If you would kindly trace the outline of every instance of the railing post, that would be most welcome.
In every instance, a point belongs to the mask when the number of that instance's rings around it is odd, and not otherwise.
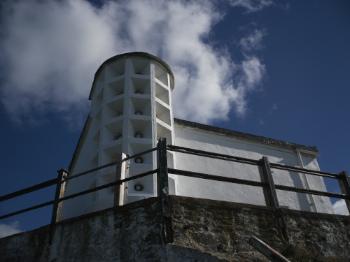
[[[286,225],[281,209],[280,211],[276,190],[275,185],[273,179],[271,170],[270,163],[267,157],[264,156],[260,161],[260,163],[262,171],[262,182],[265,184],[263,188],[266,204],[269,207],[271,207],[274,213],[276,219],[277,225],[277,226],[280,230],[283,239],[288,242],[288,234]]]
[[[128,157],[126,154],[122,153],[120,158],[119,162],[116,167],[116,181],[126,179],[124,178],[128,177],[129,167],[129,160],[123,161],[124,159]],[[115,206],[120,206],[124,205],[125,200],[125,196],[126,190],[125,192],[125,187],[124,183],[120,183],[122,184],[117,184],[115,187],[115,197],[114,202],[115,200]]]
[[[61,215],[61,211],[62,203],[59,202],[59,199],[63,197],[64,195],[66,183],[65,178],[67,177],[68,173],[66,170],[62,169],[61,169],[56,172],[58,172],[56,188],[55,195],[55,197],[52,212],[51,225],[53,225],[60,219]]]
[[[165,138],[160,138],[157,145],[157,164],[158,168],[157,175],[157,192],[160,203],[161,223],[161,229],[162,241],[164,244],[172,242],[171,225],[171,221],[168,203],[168,196],[169,192],[168,177],[167,154],[167,146]]]
[[[279,207],[276,191],[269,162],[267,157],[264,156],[260,161],[261,161],[262,173],[262,182],[265,183],[264,190],[266,205],[274,209],[278,209]]]
[[[339,183],[342,193],[346,195],[347,197],[347,199],[344,199],[346,203],[349,213],[350,215],[350,180],[349,176],[348,176],[346,171],[342,171],[339,175]]]
[[[168,183],[168,176],[167,155],[166,138],[160,138],[158,142],[157,148],[158,162],[157,183],[158,188],[157,189],[158,193],[158,197],[162,199],[166,198],[168,195],[169,190]]]

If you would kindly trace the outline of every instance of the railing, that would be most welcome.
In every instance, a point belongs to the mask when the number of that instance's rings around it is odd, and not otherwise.
[[[230,161],[259,167],[261,171],[261,182],[237,178],[222,176],[190,171],[182,170],[171,168],[165,169],[167,172],[158,178],[168,181],[168,173],[176,175],[191,177],[208,180],[224,182],[251,186],[260,187],[263,189],[266,206],[270,207],[274,214],[277,228],[278,228],[282,238],[288,242],[289,238],[286,222],[279,204],[276,190],[280,190],[321,196],[332,197],[345,200],[347,208],[350,215],[350,180],[348,176],[344,171],[339,174],[319,171],[284,165],[272,163],[265,156],[258,160],[222,154],[172,145],[168,145],[167,149],[174,152],[199,156],[227,161]],[[327,192],[323,191],[280,185],[276,185],[274,182],[273,175],[271,169],[285,170],[295,172],[324,177],[332,178],[338,180],[342,193]],[[163,217],[167,217],[166,212]],[[167,151],[161,148],[159,149],[161,150]],[[159,197],[162,201],[162,196]],[[161,180],[158,184],[162,183]],[[292,173],[291,175],[297,175]]]
[[[68,172],[62,169],[58,171],[58,178],[51,179],[35,185],[19,190],[15,192],[0,196],[0,202],[8,200],[46,188],[51,186],[56,185],[56,189],[54,199],[6,214],[0,215],[0,220],[14,216],[37,209],[52,205],[52,211],[51,224],[55,224],[60,216],[62,203],[64,201],[111,187],[116,187],[115,195],[117,199],[120,193],[118,191],[124,183],[147,176],[152,174],[157,173],[157,193],[160,203],[163,221],[163,226],[166,227],[166,221],[169,217],[167,201],[167,195],[169,194],[168,177],[168,173],[175,175],[245,185],[259,187],[263,188],[266,205],[276,212],[277,223],[283,228],[285,222],[278,216],[280,208],[276,190],[280,190],[344,199],[350,214],[350,179],[344,171],[338,174],[319,171],[284,165],[269,162],[267,157],[258,160],[216,153],[206,151],[171,145],[167,145],[165,139],[160,139],[156,148],[152,148],[148,150],[102,166],[74,175],[68,175]],[[179,153],[230,161],[259,167],[261,171],[261,181],[255,181],[238,178],[228,177],[215,175],[172,168],[168,168],[167,159],[167,151],[171,151]],[[96,187],[68,195],[64,194],[67,182],[77,178],[114,165],[121,166],[124,162],[137,157],[157,150],[157,169],[151,170],[143,173],[120,179]],[[274,183],[273,176],[271,169],[283,170],[336,179],[340,184],[342,193],[335,193],[282,185],[277,185]],[[166,242],[170,237],[166,230],[164,230],[164,238]],[[115,205],[119,206],[119,201],[115,201]]]
[[[237,178],[228,177],[190,171],[169,168],[168,172],[172,174],[184,176],[224,182],[240,184],[259,187],[263,187],[266,205],[275,209],[279,207],[276,190],[280,190],[330,197],[342,199],[346,200],[347,207],[350,214],[350,206],[349,202],[350,198],[350,180],[345,171],[338,174],[313,170],[297,167],[273,163],[270,163],[267,157],[263,157],[259,160],[252,159],[228,155],[216,153],[200,150],[170,145],[166,148],[171,151],[180,153],[194,155],[227,161],[242,163],[244,164],[257,166],[261,168],[261,182]],[[275,185],[271,169],[283,170],[330,178],[338,180],[343,193],[338,193],[321,191],[283,185]]]
[[[0,215],[0,220],[15,216],[24,213],[52,205],[53,209],[52,208],[51,224],[55,224],[58,220],[61,210],[61,203],[64,201],[88,194],[105,189],[110,187],[122,185],[124,183],[150,175],[156,173],[158,169],[150,170],[146,172],[122,179],[118,179],[118,180],[75,193],[65,196],[65,188],[68,181],[84,176],[103,169],[109,167],[116,165],[117,167],[122,165],[123,162],[129,161],[129,160],[157,150],[157,148],[151,148],[151,149],[126,157],[119,161],[114,161],[104,165],[73,175],[69,176],[67,171],[63,169],[58,170],[58,174],[57,178],[51,179],[43,182],[17,191],[4,195],[0,196],[0,202],[8,200],[46,188],[56,185],[55,195],[53,200],[47,201],[22,209],[6,214]],[[117,195],[117,191],[115,194]]]

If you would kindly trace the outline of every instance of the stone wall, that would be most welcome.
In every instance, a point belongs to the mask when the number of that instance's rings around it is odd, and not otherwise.
[[[0,239],[0,261],[33,261],[37,262],[44,261],[56,262],[65,261],[226,261],[267,261],[264,257],[252,248],[248,243],[249,238],[253,235],[258,237],[294,261],[350,261],[350,222],[349,217],[342,216],[315,214],[297,211],[282,210],[281,214],[284,219],[285,227],[277,226],[275,213],[267,207],[250,206],[219,201],[171,196],[168,201],[169,211],[168,230],[172,237],[172,243],[163,244],[162,239],[160,206],[156,198],[149,199],[137,202],[121,207],[98,212],[61,222],[54,227],[46,226],[33,231],[19,234]]]
[[[277,226],[275,213],[270,208],[201,199],[174,197],[171,202],[172,208],[172,223],[174,235],[174,245],[193,249],[209,253],[218,258],[231,261],[252,261],[253,257],[257,259],[264,260],[248,243],[249,238],[254,235],[294,261],[350,261],[350,218],[343,216],[313,213],[283,209],[280,214],[284,219],[285,228]]]

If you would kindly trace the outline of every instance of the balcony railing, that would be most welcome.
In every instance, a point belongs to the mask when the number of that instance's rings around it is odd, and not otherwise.
[[[280,190],[321,196],[344,199],[350,214],[350,180],[345,171],[338,174],[273,163],[270,163],[267,157],[263,157],[259,160],[252,159],[194,149],[166,144],[166,139],[163,138],[158,141],[157,147],[145,151],[132,156],[128,156],[121,160],[112,162],[108,164],[73,175],[69,175],[68,172],[62,169],[58,171],[57,177],[29,187],[4,195],[0,196],[0,202],[6,201],[24,195],[52,186],[56,185],[56,191],[53,199],[33,205],[29,207],[12,212],[0,215],[0,220],[52,205],[51,226],[61,220],[62,203],[70,199],[76,198],[111,187],[115,187],[115,206],[120,206],[122,201],[119,199],[123,184],[142,177],[157,173],[157,193],[160,203],[161,211],[165,220],[168,216],[167,197],[169,193],[168,174],[197,178],[207,180],[238,184],[263,188],[266,206],[271,208],[277,215],[277,222],[283,227],[283,219],[279,219],[278,215],[280,208],[276,190]],[[175,153],[193,155],[256,166],[260,168],[261,181],[255,181],[238,178],[222,176],[172,168],[169,168],[167,162],[167,151],[177,152]],[[92,173],[101,169],[116,165],[122,167],[123,163],[137,157],[157,150],[157,168],[149,171],[121,179],[117,179],[112,182],[97,186],[93,188],[67,195],[65,193],[65,186],[72,180]],[[283,185],[276,185],[274,182],[272,169],[282,170],[296,172],[291,174],[303,173],[309,176],[319,176],[338,180],[342,192],[339,193],[309,189]],[[169,237],[164,230],[164,236],[165,240]],[[119,175],[116,167],[116,178],[121,176]]]

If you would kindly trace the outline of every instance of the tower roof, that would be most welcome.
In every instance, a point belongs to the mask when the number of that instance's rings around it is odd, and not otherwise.
[[[144,52],[127,52],[129,53],[125,53],[117,55],[116,55],[108,59],[101,64],[95,73],[92,85],[89,96],[89,100],[91,100],[93,92],[95,87],[95,83],[98,75],[102,70],[105,66],[117,60],[124,58],[132,57],[133,56],[142,57],[154,60],[163,66],[169,71],[171,78],[172,82],[174,82],[174,75],[169,65],[164,61],[158,57],[154,55]]]

